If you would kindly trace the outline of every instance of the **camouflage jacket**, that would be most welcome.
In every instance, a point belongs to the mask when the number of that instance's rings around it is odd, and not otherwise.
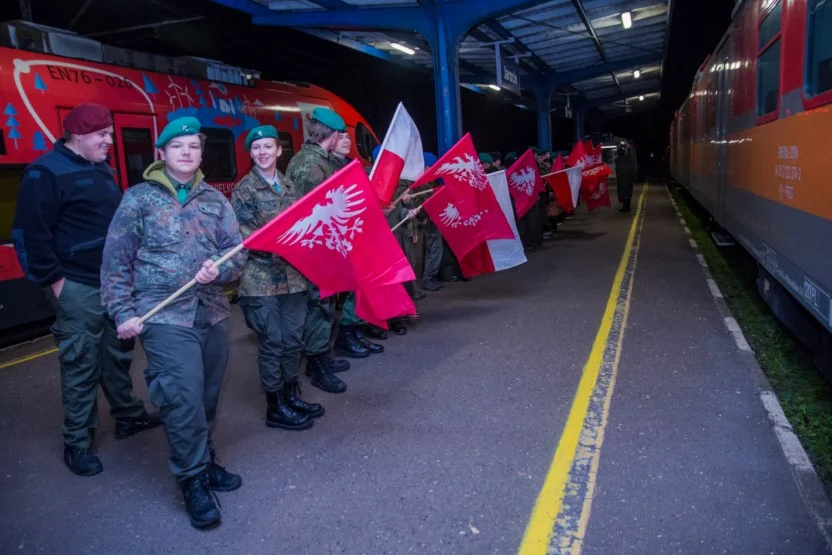
[[[128,189],[111,223],[105,245],[101,271],[102,303],[118,325],[133,317],[142,316],[194,277],[206,259],[216,259],[243,241],[231,206],[221,193],[204,182],[202,173],[198,172],[193,188],[184,204],[178,202],[174,188],[164,171],[164,162],[156,161],[143,173],[146,181]],[[240,252],[222,265],[218,278],[211,284],[193,286],[147,322],[192,327],[199,302],[204,305],[213,326],[229,316],[229,304],[221,284],[237,279],[245,260],[245,254]]]
[[[295,185],[299,197],[303,196],[332,176],[338,168],[333,163],[333,157],[317,144],[307,142],[302,145],[301,149],[291,160],[286,171],[286,177]]]
[[[231,197],[231,204],[240,226],[242,237],[247,238],[255,231],[283,212],[298,199],[297,191],[292,182],[278,171],[277,176],[282,190],[279,194],[272,185],[266,182],[258,170],[254,167],[237,185]],[[239,290],[240,296],[268,296],[298,293],[307,290],[307,281],[297,270],[275,254],[256,251],[248,251],[248,260],[242,272]]]
[[[413,207],[413,201],[406,203],[402,200],[397,203],[392,211],[387,217],[387,221],[391,228],[406,218],[409,211]],[[418,232],[416,219],[411,219],[396,230],[394,234],[406,240],[408,240]],[[408,191],[413,182],[406,180],[399,180],[398,184],[393,195],[393,200],[397,199]]]

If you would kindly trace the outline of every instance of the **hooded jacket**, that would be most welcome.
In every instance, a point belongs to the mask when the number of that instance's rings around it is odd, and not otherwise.
[[[202,171],[197,172],[192,188],[184,204],[177,199],[175,186],[167,176],[164,161],[157,161],[149,166],[143,176],[147,180],[128,189],[111,223],[104,249],[104,258],[101,270],[102,302],[118,325],[133,317],[142,316],[194,277],[206,259],[215,260],[242,242],[238,224],[230,204],[220,192],[205,183]],[[202,303],[212,325],[228,317],[229,305],[221,284],[237,279],[245,261],[245,254],[241,252],[222,265],[218,279],[211,283],[192,287],[164,309],[152,317],[148,322],[193,327],[198,304]]]

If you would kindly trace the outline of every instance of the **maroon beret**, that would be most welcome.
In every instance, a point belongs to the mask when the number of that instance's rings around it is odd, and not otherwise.
[[[98,104],[88,103],[78,105],[70,111],[64,119],[63,124],[65,130],[71,133],[81,135],[92,133],[104,129],[113,125],[113,120],[111,112],[108,107]]]

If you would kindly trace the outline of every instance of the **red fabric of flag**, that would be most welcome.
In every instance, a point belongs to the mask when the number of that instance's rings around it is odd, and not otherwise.
[[[511,165],[506,172],[510,194],[514,201],[517,217],[521,218],[538,202],[539,194],[546,190],[533,152],[531,147]]]

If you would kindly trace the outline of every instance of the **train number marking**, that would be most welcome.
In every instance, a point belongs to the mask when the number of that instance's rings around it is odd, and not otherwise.
[[[111,88],[124,89],[133,89],[132,83],[124,77],[116,77],[109,75],[102,76],[83,70],[58,66],[46,65],[50,78],[56,81],[64,81],[79,84],[77,83],[87,84],[98,83],[105,84]]]
[[[808,279],[804,278],[804,282],[802,294],[807,303],[811,306],[816,310],[820,311],[819,302],[819,295],[818,288]]]

